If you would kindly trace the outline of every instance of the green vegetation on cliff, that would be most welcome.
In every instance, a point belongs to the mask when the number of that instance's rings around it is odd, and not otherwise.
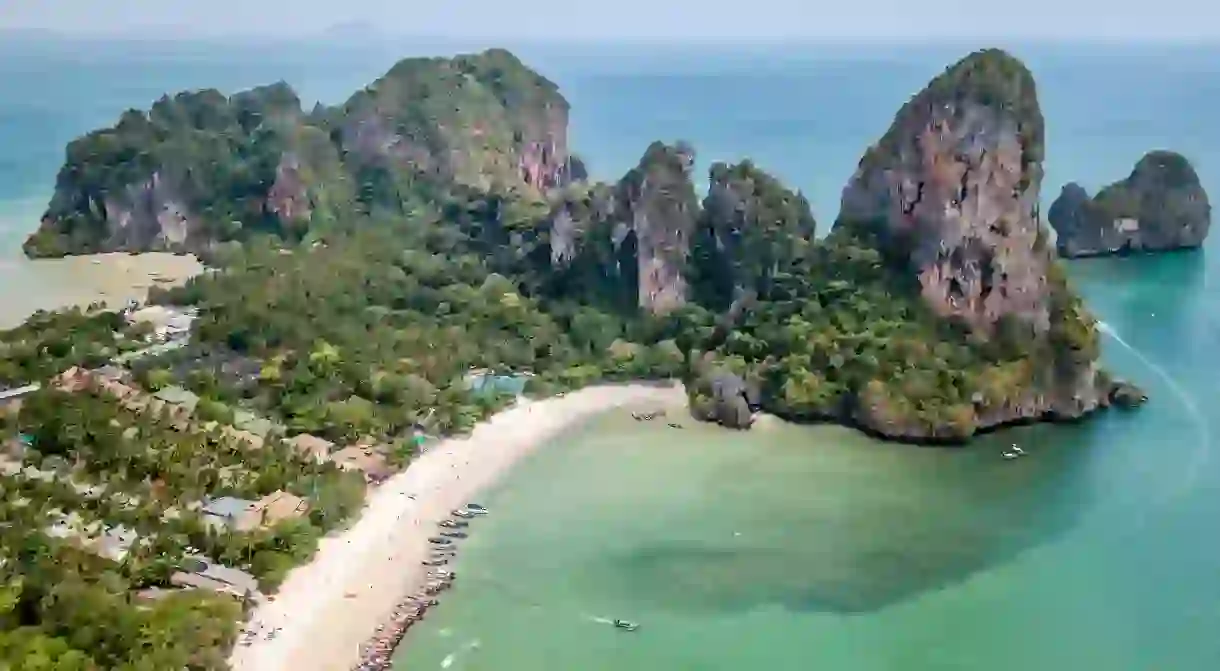
[[[1048,212],[1048,221],[1057,231],[1056,244],[1061,254],[1066,257],[1201,247],[1210,230],[1211,220],[1210,199],[1190,161],[1176,151],[1156,150],[1143,155],[1126,178],[1107,185],[1092,198],[1076,183],[1067,184]]]
[[[819,242],[807,199],[748,161],[714,165],[702,204],[693,183],[694,149],[683,143],[652,143],[635,168],[615,183],[590,183],[566,149],[566,105],[556,88],[505,51],[403,62],[341,107],[303,115],[291,90],[279,85],[226,99],[213,91],[177,96],[72,144],[44,225],[26,247],[33,255],[163,245],[214,249],[215,270],[172,290],[153,289],[153,302],[198,307],[191,345],[133,363],[131,385],[147,392],[181,385],[198,400],[191,420],[140,412],[97,392],[41,390],[0,422],[6,472],[0,511],[0,661],[15,668],[221,668],[237,610],[231,601],[178,595],[148,607],[128,596],[135,589],[161,586],[188,546],[253,573],[267,590],[359,505],[364,482],[293,452],[274,435],[307,433],[342,444],[365,440],[382,445],[397,466],[408,460],[417,428],[438,436],[464,431],[512,398],[472,392],[464,378],[472,369],[531,374],[526,392],[544,395],[606,379],[682,378],[697,416],[744,429],[758,407],[798,420],[845,422],[901,440],[958,440],[1008,422],[1082,415],[1108,403],[1113,383],[1095,367],[1100,348],[1095,324],[1054,260],[1034,210],[1040,185],[1043,131],[1032,79],[1018,61],[996,50],[969,55],[904,106],[846,188],[834,232]],[[19,329],[0,333],[0,383],[41,382],[69,366],[98,366],[143,336],[112,313],[42,314]],[[254,531],[207,532],[194,506],[205,496],[260,497],[280,489],[309,500],[307,517]],[[81,547],[47,530],[78,508],[91,514],[84,522],[120,522],[150,540],[119,562],[83,561]],[[239,411],[279,426],[258,450],[219,427]],[[81,490],[94,483],[140,499],[83,503]]]
[[[292,242],[312,231],[327,230],[340,221],[349,222],[354,212],[384,209],[399,215],[423,206],[439,206],[452,186],[542,191],[566,182],[570,169],[566,138],[568,106],[553,83],[528,69],[508,51],[494,50],[454,58],[406,59],[337,108],[318,107],[305,115],[293,90],[282,82],[226,97],[214,90],[180,93],[157,101],[148,112],[127,110],[114,127],[95,131],[70,143],[41,227],[24,245],[29,256],[56,256],[117,250],[182,249],[202,252],[216,243],[267,234]]]

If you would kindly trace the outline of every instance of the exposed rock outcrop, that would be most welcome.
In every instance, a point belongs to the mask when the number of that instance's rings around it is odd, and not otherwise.
[[[881,248],[893,262],[906,266],[918,281],[923,298],[939,315],[958,318],[975,328],[989,331],[1002,316],[1013,315],[1046,330],[1049,254],[1039,246],[1038,200],[1041,186],[1044,129],[1033,78],[1020,62],[1003,52],[991,50],[975,53],[948,69],[902,108],[887,133],[867,153],[843,193],[837,227],[856,227],[876,236]]]
[[[753,413],[759,402],[759,392],[756,387],[749,384],[739,376],[721,367],[712,366],[694,383],[690,391],[692,416],[703,421],[715,422],[727,428],[740,429],[749,429],[753,423]]]
[[[699,216],[699,204],[692,180],[694,149],[683,143],[668,145],[657,141],[650,145],[637,166],[615,184],[577,184],[560,194],[555,200],[547,230],[551,268],[562,293],[590,298],[597,294],[624,309],[641,309],[652,314],[663,314],[685,305],[688,297],[690,245]]]
[[[455,186],[491,191],[529,191],[536,197],[584,173],[584,165],[570,157],[567,142],[568,105],[555,84],[532,71],[507,51],[497,49],[453,58],[407,59],[398,63],[387,74],[336,108],[319,107],[305,115],[294,91],[283,82],[227,97],[214,90],[182,93],[159,100],[147,114],[133,110],[125,113],[114,127],[95,131],[71,143],[42,223],[24,247],[31,257],[119,250],[187,249],[197,251],[221,240],[242,239],[253,231],[270,232],[293,241],[313,228],[378,208],[402,211],[442,201],[447,190]]]
[[[693,247],[692,271],[697,277],[697,297],[702,304],[723,308],[739,297],[767,291],[778,272],[806,250],[816,235],[816,223],[807,200],[800,192],[789,190],[774,177],[756,167],[749,160],[733,165],[718,163],[711,166],[709,191],[703,202],[702,216]]]
[[[637,258],[639,307],[652,314],[663,314],[683,306],[687,298],[687,263],[691,240],[699,214],[699,206],[692,180],[694,150],[683,143],[671,146],[655,141],[647,150],[639,165],[625,176],[619,185],[620,195],[627,212],[628,237],[633,237]]]
[[[1020,383],[999,394],[976,393],[969,404],[960,404],[938,422],[912,419],[910,394],[881,379],[860,390],[852,418],[879,434],[901,438],[948,438],[1007,423],[1049,417],[1074,419],[1109,402],[1110,389],[1101,381],[1095,361],[1098,347],[1094,322],[1066,284],[1037,221],[1044,133],[1033,77],[1018,60],[999,50],[976,52],[946,70],[900,110],[888,132],[867,153],[844,191],[835,233],[873,241],[896,274],[894,289],[900,292],[903,276],[912,281],[924,305],[942,318],[964,325],[978,343],[1020,342],[1028,363],[1022,368],[1009,364],[995,373],[1022,371]]]
[[[1060,254],[1066,258],[1134,252],[1145,252],[1200,247],[1210,230],[1211,214],[1209,199],[1193,167],[1185,157],[1170,151],[1153,151],[1142,157],[1128,177],[1104,188],[1092,199],[1080,185],[1069,183],[1048,211],[1048,221],[1058,234],[1056,244]]]
[[[337,129],[343,153],[356,168],[381,168],[391,171],[399,180],[417,176],[484,189],[525,186],[541,191],[568,183],[570,164],[567,136],[569,104],[560,94],[557,85],[533,71],[505,49],[493,49],[477,54],[447,58],[413,58],[400,61],[388,73],[329,113],[329,125]]]

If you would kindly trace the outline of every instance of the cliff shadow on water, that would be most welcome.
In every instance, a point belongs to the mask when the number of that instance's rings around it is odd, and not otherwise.
[[[597,612],[666,612],[682,616],[718,616],[778,607],[797,612],[860,614],[876,611],[958,583],[1011,561],[1030,548],[1054,541],[1076,526],[1095,504],[1102,479],[1089,475],[1107,435],[1123,430],[1132,417],[1114,414],[1096,422],[1063,426],[1037,425],[980,438],[972,449],[916,449],[875,441],[840,427],[802,427],[779,423],[747,434],[704,428],[675,442],[667,433],[663,454],[653,431],[600,425],[526,467],[517,483],[552,482],[545,501],[508,492],[495,505],[528,524],[511,523],[512,539],[493,533],[497,570],[543,595],[557,582],[582,595]],[[529,547],[554,546],[557,537],[575,546],[594,544],[568,560],[561,549],[536,571],[512,561]],[[1014,440],[1027,448],[1032,458],[1004,462],[998,453]],[[570,530],[596,528],[606,536],[587,540],[589,533]]]

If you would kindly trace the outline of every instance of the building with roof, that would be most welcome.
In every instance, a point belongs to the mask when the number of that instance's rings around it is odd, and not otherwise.
[[[517,373],[506,375],[498,375],[487,369],[475,369],[468,372],[463,378],[463,383],[470,392],[477,395],[494,395],[505,394],[515,396],[523,394],[528,381],[532,374],[526,373]]]
[[[342,470],[361,472],[369,483],[377,484],[389,478],[394,472],[387,462],[384,456],[371,447],[362,445],[353,445],[335,452],[329,460]]]
[[[255,502],[240,498],[224,496],[209,500],[204,505],[201,510],[204,522],[215,531],[219,532],[238,531],[244,531],[258,527],[261,522],[253,507]]]
[[[129,323],[147,323],[151,325],[153,333],[153,338],[160,341],[177,340],[188,336],[196,315],[193,310],[181,310],[159,305],[153,305],[127,313],[126,317]]]
[[[249,573],[213,562],[207,557],[200,555],[189,555],[184,558],[181,570],[171,575],[170,584],[187,589],[202,589],[219,593],[229,594],[237,598],[260,597],[257,580]]]
[[[299,434],[285,441],[304,458],[311,458],[318,463],[322,463],[329,459],[335,448],[335,444],[329,441],[311,434]]]
[[[132,545],[139,539],[138,532],[123,525],[119,525],[105,530],[102,534],[93,539],[88,543],[88,547],[96,554],[116,562],[122,562],[128,554]]]
[[[190,391],[174,385],[170,385],[162,388],[154,393],[153,397],[169,404],[182,408],[189,413],[193,413],[195,408],[199,401],[198,396]]]
[[[53,385],[62,391],[72,393],[76,393],[91,388],[94,382],[92,373],[84,368],[73,366],[64,371],[54,378]]]
[[[265,419],[245,410],[238,409],[234,411],[233,426],[237,430],[258,436],[259,438],[264,439],[271,433],[278,430],[277,425],[269,420]]]
[[[0,390],[0,413],[12,412],[16,412],[20,409],[20,405],[23,398],[41,389],[41,384],[33,384]]]
[[[302,518],[308,511],[309,507],[308,502],[302,498],[282,490],[278,490],[253,503],[250,512],[258,517],[258,525],[263,526],[271,526],[287,520]]]

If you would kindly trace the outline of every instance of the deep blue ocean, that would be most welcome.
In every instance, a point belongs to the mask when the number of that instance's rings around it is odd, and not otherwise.
[[[673,444],[672,434],[650,438],[615,425],[544,451],[487,499],[501,507],[471,551],[470,572],[491,571],[549,602],[527,614],[518,602],[473,582],[455,589],[402,657],[409,668],[436,668],[455,648],[445,631],[482,639],[479,654],[463,654],[452,671],[827,669],[838,671],[1207,671],[1220,668],[1220,535],[1220,462],[1212,454],[1220,389],[1220,298],[1211,290],[1220,268],[1213,238],[1200,253],[1072,263],[1071,275],[1090,305],[1121,339],[1105,338],[1106,365],[1146,386],[1153,400],[1137,414],[1106,416],[1080,426],[1027,428],[985,439],[973,449],[950,451],[879,445],[839,430],[788,429],[770,435],[708,435],[705,444]],[[1048,135],[1044,204],[1069,180],[1092,189],[1125,176],[1144,151],[1177,149],[1193,161],[1214,200],[1220,192],[1220,47],[969,44],[951,47],[811,46],[760,47],[522,46],[513,50],[560,85],[572,105],[572,145],[599,178],[615,178],[634,165],[651,140],[692,141],[703,163],[748,157],[808,194],[824,231],[836,215],[839,193],[867,145],[883,134],[899,106],[947,65],[974,48],[1004,45],[1027,62],[1037,79]],[[224,45],[0,44],[0,269],[11,260],[47,198],[67,140],[172,90],[213,86],[226,91],[284,79],[308,101],[336,102],[388,69],[398,56],[452,52],[451,44]],[[633,640],[564,613],[609,606],[646,624]],[[1034,457],[1009,466],[997,454],[1009,440],[1020,440]],[[733,539],[739,529],[767,533],[766,551]],[[30,289],[0,275],[0,299]],[[563,549],[540,567],[534,541]],[[826,604],[864,604],[850,612]]]

